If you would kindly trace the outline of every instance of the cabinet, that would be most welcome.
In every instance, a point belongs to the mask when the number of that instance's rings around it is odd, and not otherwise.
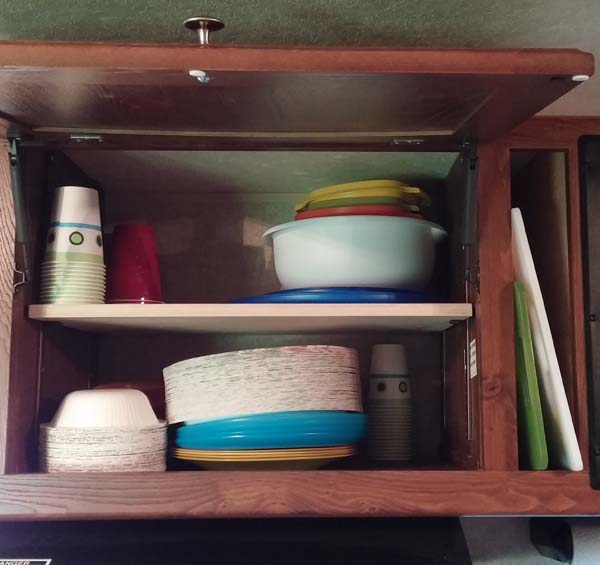
[[[0,108],[7,140],[0,167],[2,214],[0,277],[0,388],[0,515],[3,519],[518,514],[583,514],[600,512],[600,494],[590,489],[588,473],[518,471],[509,209],[525,188],[522,179],[536,155],[520,161],[514,151],[554,150],[566,156],[562,195],[567,212],[559,235],[568,249],[568,309],[556,318],[568,369],[563,371],[581,448],[587,454],[587,431],[576,142],[579,135],[600,125],[592,121],[534,119],[517,126],[577,84],[574,78],[593,73],[593,57],[573,50],[439,51],[434,50],[269,48],[36,43],[0,43]],[[187,356],[253,344],[309,342],[317,338],[366,348],[383,334],[388,339],[402,339],[419,362],[423,405],[439,407],[421,413],[421,461],[410,468],[377,469],[364,462],[336,470],[259,472],[171,471],[161,474],[36,474],[36,432],[66,392],[129,376],[159,378],[162,366]],[[444,303],[380,307],[371,305],[273,306],[227,304],[235,296],[276,290],[276,279],[266,265],[259,237],[266,222],[284,221],[301,188],[342,180],[353,174],[417,179],[440,197],[437,213],[451,229],[443,272],[438,279]],[[154,306],[36,306],[39,253],[42,248],[49,189],[60,184],[98,182],[105,197],[105,224],[144,219],[158,225],[164,245],[161,255],[167,304]],[[9,140],[22,175],[15,208],[11,196]],[[23,267],[26,256],[29,281],[13,290],[13,264]],[[23,234],[21,213],[29,220],[29,233]],[[476,184],[477,215],[471,204]]]

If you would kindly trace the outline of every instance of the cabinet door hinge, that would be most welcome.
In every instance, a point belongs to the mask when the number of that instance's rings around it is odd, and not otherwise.
[[[478,164],[477,145],[473,140],[468,140],[463,143],[463,160],[465,168],[465,178],[464,213],[462,236],[462,242],[465,276],[465,280],[467,287],[467,297],[471,295],[470,289],[474,289],[477,294],[479,293],[479,266],[477,248],[478,248],[477,233],[477,198],[478,176]]]
[[[21,162],[19,149],[21,140],[19,137],[10,137],[9,157],[12,189],[13,197],[15,221],[15,253],[16,259],[14,268],[15,274],[15,278],[20,277],[13,285],[14,293],[24,284],[28,283],[31,279],[30,275],[28,250],[29,236],[29,223],[23,184],[21,176]]]

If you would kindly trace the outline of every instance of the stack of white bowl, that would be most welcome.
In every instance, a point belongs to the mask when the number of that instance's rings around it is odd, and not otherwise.
[[[410,377],[408,373],[404,346],[397,344],[380,344],[373,347],[371,362],[371,373],[369,379],[368,414],[368,449],[370,457],[375,460],[388,461],[410,461],[413,457],[414,434],[413,417],[413,408]]]
[[[276,412],[311,410],[362,411],[360,378],[356,351],[345,347],[321,345],[309,345],[247,350],[211,355],[181,361],[164,369],[167,412],[167,420],[170,424],[187,421],[197,421],[224,418],[232,416]]]
[[[139,390],[116,390],[84,390],[71,393],[65,397],[51,423],[41,425],[39,440],[39,467],[42,472],[88,472],[164,471],[166,467],[166,424],[157,419],[146,396]]]
[[[95,189],[76,186],[63,186],[57,188],[54,199],[44,259],[41,270],[41,302],[59,304],[104,303],[105,298],[106,280],[106,269],[103,256],[103,243],[98,193]]]

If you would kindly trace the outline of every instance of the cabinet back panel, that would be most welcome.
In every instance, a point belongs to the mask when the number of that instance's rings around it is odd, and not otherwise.
[[[425,212],[432,220],[447,226],[446,200],[460,196],[447,193],[444,181],[457,158],[457,153],[408,153],[249,151],[245,152],[205,151],[113,151],[82,150],[68,152],[69,157],[102,187],[105,195],[104,228],[110,234],[115,224],[136,222],[149,223],[155,226],[165,301],[178,303],[199,302],[227,302],[240,297],[274,291],[280,288],[274,271],[272,248],[269,241],[262,239],[262,235],[270,226],[291,221],[294,216],[294,205],[304,200],[311,190],[331,184],[381,178],[399,179],[423,188],[432,196],[433,206]],[[438,287],[447,288],[447,271],[437,272]],[[440,256],[447,252],[445,246],[440,245]],[[110,235],[107,236],[107,252],[110,253]]]

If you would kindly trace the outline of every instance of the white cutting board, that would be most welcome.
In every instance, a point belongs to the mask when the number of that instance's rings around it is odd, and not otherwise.
[[[583,471],[583,463],[563,383],[545,306],[520,209],[514,207],[511,212],[512,226],[512,249],[515,278],[523,283],[527,293],[527,299],[543,412],[551,464],[574,471]]]

